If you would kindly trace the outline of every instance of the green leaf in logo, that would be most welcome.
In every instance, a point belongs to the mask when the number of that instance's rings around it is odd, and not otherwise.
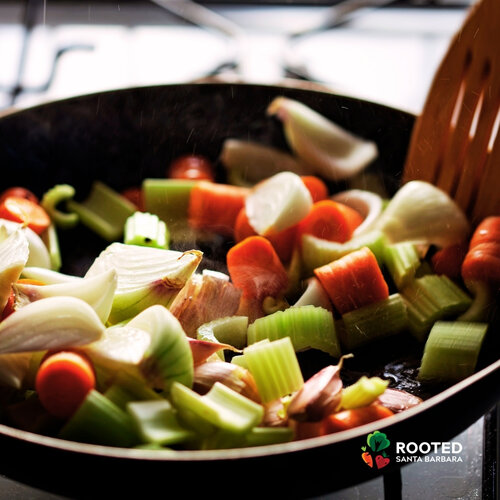
[[[375,431],[367,436],[367,443],[374,453],[385,449],[390,446],[390,442],[385,434],[378,431]]]

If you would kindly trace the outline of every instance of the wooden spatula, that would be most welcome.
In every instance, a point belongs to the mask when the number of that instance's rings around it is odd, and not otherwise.
[[[500,135],[498,131],[500,120],[500,0],[479,0],[471,8],[461,29],[456,33],[431,85],[422,113],[417,119],[411,140],[403,177],[404,182],[415,179],[425,180],[434,184],[449,193],[465,211],[473,224],[490,215],[500,215]]]

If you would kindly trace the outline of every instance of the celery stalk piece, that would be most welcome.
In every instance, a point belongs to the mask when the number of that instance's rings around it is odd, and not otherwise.
[[[213,320],[200,326],[197,331],[197,339],[229,344],[238,349],[243,349],[247,344],[248,317],[236,315]]]
[[[9,235],[4,227],[0,227],[0,311],[3,311],[11,292],[11,285],[16,282],[28,260],[29,254],[29,246],[27,238],[21,230],[17,230]]]
[[[231,363],[233,363],[237,365],[246,369],[248,369],[248,364],[244,355],[242,354],[235,354],[231,359]]]
[[[123,410],[126,410],[127,403],[131,402],[142,401],[163,400],[164,398],[159,394],[148,386],[147,382],[140,374],[134,375],[122,370],[117,373],[113,380],[112,384],[105,390],[104,395]]]
[[[154,214],[141,212],[136,212],[126,219],[124,233],[124,244],[130,244],[144,246],[167,249],[169,248],[169,234],[165,222],[160,220],[158,216]]]
[[[340,410],[347,410],[367,406],[374,402],[385,390],[389,384],[389,380],[384,380],[378,377],[370,377],[362,376],[353,384],[343,389],[340,404]]]
[[[264,340],[250,345],[244,349],[244,359],[248,369],[254,377],[261,399],[265,403],[275,400],[288,395],[300,389],[304,383],[303,377],[293,345],[290,337],[285,337],[274,341]]]
[[[399,293],[394,293],[386,299],[364,306],[349,312],[342,315],[342,319],[343,325],[341,342],[345,350],[350,350],[357,349],[381,338],[387,337],[401,333],[408,327],[408,318],[406,305]]]
[[[184,252],[125,244],[118,241],[109,245],[95,260],[87,272],[86,277],[93,276],[109,269],[115,269],[118,277],[118,282],[109,319],[112,325],[133,317],[148,307],[157,304],[169,307],[176,296],[196,270],[202,258],[202,252],[195,250]]]
[[[312,348],[320,350],[329,354],[334,357],[340,357],[340,346],[337,336],[332,312],[321,307],[309,305],[289,308],[257,319],[248,327],[248,343],[251,344],[267,338],[273,340],[289,336],[296,351],[300,351]]]
[[[176,179],[158,179],[148,178],[143,181],[142,186],[144,200],[145,210],[150,213],[155,214],[166,224],[173,241],[187,242],[196,240],[198,233],[189,226],[188,221],[188,210],[190,195],[192,189],[197,181]]]
[[[176,382],[171,387],[171,398],[175,407],[181,412],[186,411],[194,413],[200,419],[220,429],[236,433],[244,433],[261,422],[264,414],[263,406],[243,396],[219,382],[216,382],[208,393],[202,396],[183,385]]]
[[[77,213],[71,212],[63,212],[57,206],[69,200],[72,200],[75,194],[75,190],[73,186],[66,184],[59,184],[54,186],[43,194],[40,203],[49,215],[54,225],[59,228],[68,229],[76,226],[79,222],[79,217]]]
[[[351,252],[366,246],[373,252],[379,263],[383,263],[384,250],[386,242],[386,238],[382,232],[376,229],[352,238],[344,243],[334,242],[315,237],[307,234],[302,236],[302,249],[303,271],[306,277],[312,276],[315,268],[325,265],[346,255]]]
[[[418,376],[419,380],[427,382],[457,382],[469,376],[474,372],[483,342],[488,329],[488,324],[458,321],[437,321],[432,328],[426,342]]]
[[[249,447],[285,443],[293,440],[294,436],[293,428],[288,427],[254,427],[245,436],[245,446]]]
[[[414,280],[408,285],[403,288],[401,292],[408,306],[409,320],[409,325],[411,333],[420,341],[424,341],[428,334],[434,322],[438,320],[454,318],[467,310],[472,303],[472,298],[449,278],[443,275],[428,274]]]
[[[114,241],[120,239],[123,233],[125,223],[126,219],[136,211],[135,205],[105,184],[99,181],[95,181],[92,186],[89,194],[85,200],[81,202],[70,200],[67,201],[67,206],[70,211],[76,213],[83,224],[107,241]]]
[[[410,242],[399,242],[401,243],[391,244],[386,246],[384,252],[384,263],[388,270],[398,290],[400,290],[414,279],[418,268],[420,265],[420,258],[414,244]]]
[[[131,416],[144,443],[150,443],[164,445],[169,445],[178,444],[193,439],[193,431],[187,429],[180,425],[177,419],[175,410],[167,400],[162,400],[131,402],[127,404],[127,411]]]
[[[62,259],[60,251],[59,241],[57,232],[56,228],[52,222],[45,232],[41,236],[42,240],[46,246],[49,253],[50,259],[50,268],[53,270],[58,271],[62,264]]]
[[[117,406],[100,393],[95,390],[91,390],[84,401],[77,410],[60,431],[59,437],[66,440],[117,447],[130,447],[139,443],[139,439],[134,426],[131,416]]]

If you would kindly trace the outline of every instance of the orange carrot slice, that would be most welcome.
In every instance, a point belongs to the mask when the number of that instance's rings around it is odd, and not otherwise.
[[[229,250],[226,257],[228,271],[234,285],[242,290],[243,296],[254,298],[260,301],[269,296],[278,297],[288,285],[288,277],[284,267],[271,243],[265,238],[261,236],[251,236],[238,243]]]
[[[50,216],[47,213],[39,204],[27,198],[15,196],[7,196],[0,204],[0,217],[9,220],[24,224],[38,234],[43,233],[49,226],[51,222]]]
[[[316,176],[308,175],[310,176],[301,176],[301,178],[306,187],[309,191],[311,195],[313,202],[314,203],[318,201],[323,200],[328,198],[328,188],[323,180]]]
[[[385,299],[389,296],[389,289],[375,256],[368,247],[364,247],[330,263],[315,269],[314,273],[324,288],[338,312],[342,314],[366,305]]]
[[[191,226],[196,229],[212,231],[229,237],[233,236],[237,216],[244,205],[245,199],[250,189],[244,187],[215,183],[208,181],[198,181],[191,191],[188,210],[188,219]]]
[[[322,421],[324,434],[328,434],[354,428],[374,421],[392,416],[394,413],[389,409],[375,402],[374,404],[364,407],[349,410],[345,410],[331,415],[327,417]]]
[[[69,418],[78,408],[84,400],[88,392],[95,387],[95,374],[91,363],[88,358],[78,352],[68,351],[61,351],[49,355],[43,360],[38,370],[35,381],[35,388],[42,404],[48,412],[57,417],[64,419]]]

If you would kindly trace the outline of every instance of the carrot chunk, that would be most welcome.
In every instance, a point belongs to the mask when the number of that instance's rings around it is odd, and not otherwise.
[[[82,354],[71,351],[61,351],[49,355],[43,360],[36,375],[35,388],[42,404],[48,412],[57,417],[64,419],[69,418],[78,408],[84,400],[88,392],[95,387],[95,374],[91,362]]]
[[[227,268],[232,281],[237,288],[241,289],[244,297],[254,298],[261,301],[266,297],[277,297],[283,292],[288,283],[288,277],[284,267],[271,243],[265,238],[261,236],[249,236],[234,246],[227,252]]]
[[[0,217],[9,220],[24,224],[38,234],[43,233],[49,226],[51,222],[50,216],[47,213],[39,204],[27,198],[15,196],[7,196],[0,204]]]
[[[245,199],[250,189],[244,187],[225,184],[218,184],[208,181],[198,181],[191,191],[188,210],[188,218],[190,225],[196,229],[212,231],[229,237],[233,236],[237,216],[244,205]]]
[[[375,256],[368,247],[363,247],[325,265],[315,269],[314,273],[326,291],[333,304],[339,313],[343,314],[363,306],[385,299],[389,296],[389,289]]]
[[[380,419],[389,417],[394,414],[391,410],[379,404],[375,403],[368,406],[359,408],[341,411],[333,414],[327,417],[322,421],[324,434],[328,434],[345,430],[360,426]]]
[[[309,191],[311,195],[313,202],[314,203],[328,198],[328,188],[326,184],[319,177],[311,175],[300,176],[304,184]]]

